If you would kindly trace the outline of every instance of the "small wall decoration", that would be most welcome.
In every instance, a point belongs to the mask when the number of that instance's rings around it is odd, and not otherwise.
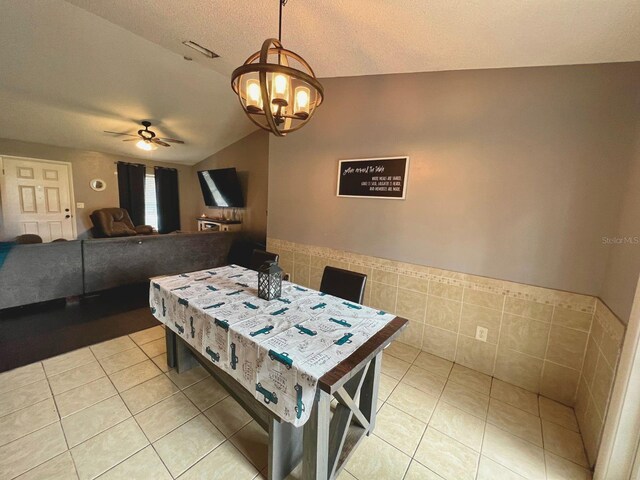
[[[92,179],[90,182],[90,187],[95,191],[102,191],[106,189],[106,183],[103,179],[95,178],[97,179]]]
[[[391,157],[345,160],[340,160],[338,167],[337,197],[361,197],[385,199],[405,199],[409,160],[409,156],[401,156],[397,157]]]

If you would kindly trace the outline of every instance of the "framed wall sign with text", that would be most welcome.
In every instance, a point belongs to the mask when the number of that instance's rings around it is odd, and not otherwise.
[[[409,160],[408,155],[407,156],[346,160],[339,160],[338,170],[337,197],[358,197],[388,199],[405,199]]]

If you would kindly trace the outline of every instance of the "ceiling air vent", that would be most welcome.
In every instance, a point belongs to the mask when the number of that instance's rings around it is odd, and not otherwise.
[[[209,58],[217,58],[220,56],[219,55],[212,51],[192,41],[183,41],[182,44],[197,51],[203,55]]]

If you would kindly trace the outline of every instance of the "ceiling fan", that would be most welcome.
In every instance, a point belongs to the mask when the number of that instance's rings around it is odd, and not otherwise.
[[[152,124],[148,121],[142,121],[141,123],[145,128],[137,131],[137,134],[121,133],[122,132],[103,131],[106,133],[122,136],[129,136],[134,138],[125,139],[124,142],[137,141],[136,147],[146,151],[155,150],[158,145],[165,147],[171,147],[169,143],[184,144],[183,140],[157,137],[154,131],[148,129]]]

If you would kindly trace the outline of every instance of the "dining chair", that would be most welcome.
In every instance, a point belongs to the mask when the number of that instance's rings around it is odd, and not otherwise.
[[[254,249],[251,256],[250,264],[249,269],[256,271],[267,261],[273,261],[278,262],[280,256],[277,254],[258,249]]]
[[[363,300],[367,275],[360,273],[329,266],[326,266],[324,270],[321,282],[320,291],[352,302],[361,304]]]

